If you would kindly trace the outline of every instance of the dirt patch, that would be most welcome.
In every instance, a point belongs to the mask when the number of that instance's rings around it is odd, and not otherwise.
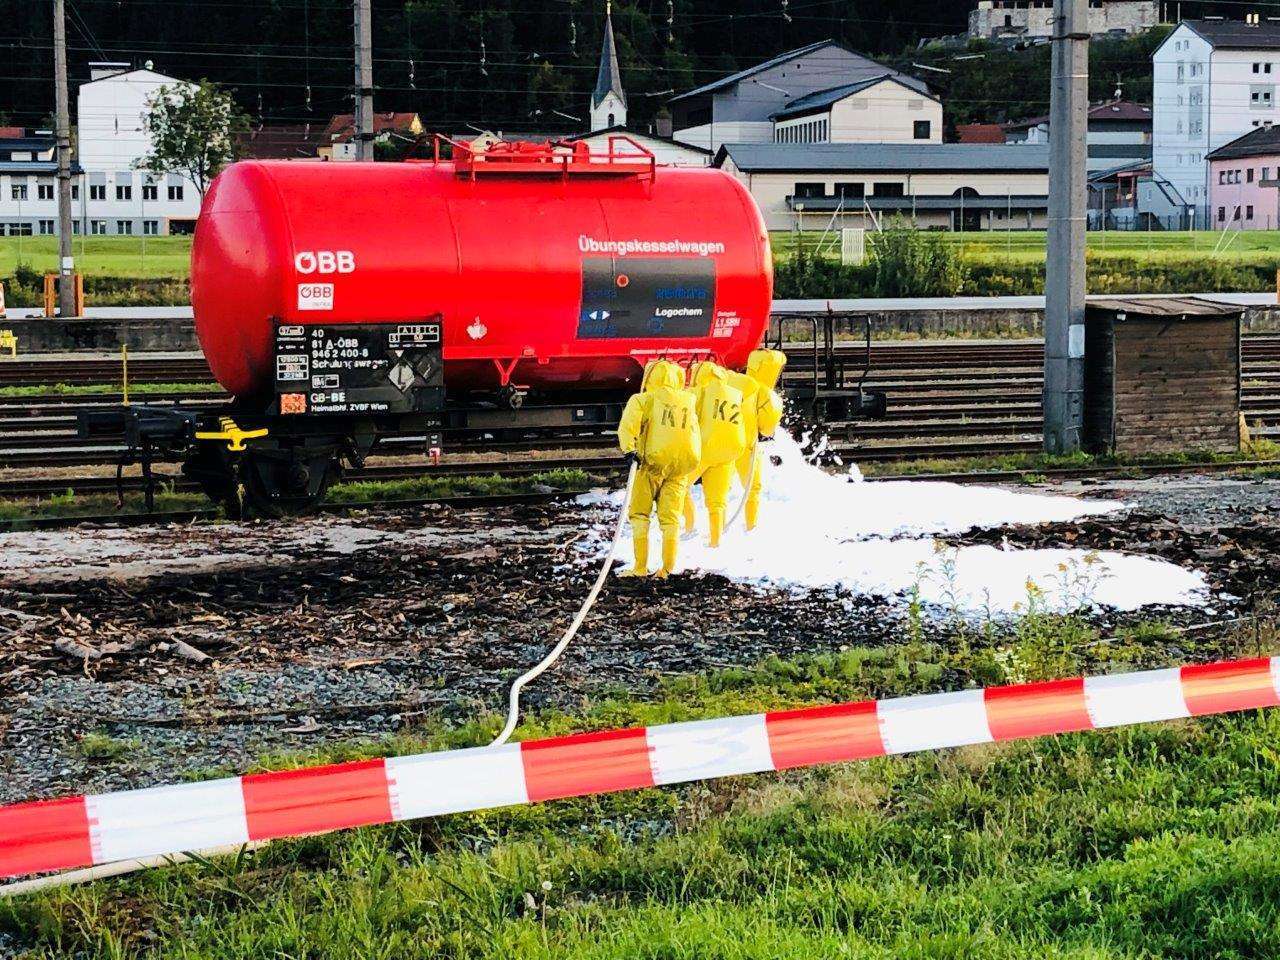
[[[459,721],[503,710],[506,685],[543,655],[575,612],[598,568],[582,547],[589,524],[607,521],[606,512],[556,504],[485,510],[431,509],[260,525],[201,525],[125,531],[99,555],[29,540],[21,563],[10,558],[0,589],[0,802],[153,784],[211,768],[241,770],[268,752],[306,749],[318,742],[387,736],[427,713]],[[526,695],[528,705],[572,708],[584,698],[619,688],[643,693],[665,675],[752,665],[765,658],[901,642],[909,629],[905,602],[831,590],[766,590],[713,576],[688,574],[665,581],[612,580],[572,648]],[[1235,513],[1231,524],[1185,523],[1147,510],[1062,524],[970,532],[954,542],[1112,549],[1151,554],[1206,571],[1214,588],[1238,597],[1207,610],[1169,610],[1169,619],[1200,625],[1261,604],[1280,574],[1280,524]],[[1152,616],[1098,611],[1094,618],[1103,630]],[[924,637],[948,644],[953,627],[943,618],[923,625]]]

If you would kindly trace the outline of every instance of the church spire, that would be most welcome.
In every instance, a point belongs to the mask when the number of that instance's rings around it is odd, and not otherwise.
[[[626,124],[626,100],[621,81],[611,15],[611,0],[606,0],[606,18],[597,80],[591,99],[591,125],[593,131]]]

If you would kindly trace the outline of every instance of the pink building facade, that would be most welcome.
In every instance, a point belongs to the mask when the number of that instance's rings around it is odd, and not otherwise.
[[[1215,229],[1280,230],[1280,128],[1269,126],[1256,129],[1207,155],[1209,167],[1210,226]]]

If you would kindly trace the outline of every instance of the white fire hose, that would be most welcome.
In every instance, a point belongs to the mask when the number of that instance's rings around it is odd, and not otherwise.
[[[633,461],[631,465],[624,491],[622,503],[610,546],[595,582],[575,617],[558,642],[543,660],[515,680],[510,690],[508,714],[504,728],[490,746],[505,744],[513,732],[519,720],[519,698],[522,688],[537,678],[559,658],[575,636],[599,596],[612,565],[614,556],[621,539],[638,465]]]

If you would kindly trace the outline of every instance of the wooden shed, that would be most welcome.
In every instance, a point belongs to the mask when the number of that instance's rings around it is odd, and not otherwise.
[[[1119,298],[1090,298],[1086,309],[1083,446],[1090,452],[1135,455],[1193,450],[1236,451],[1240,446],[1241,353],[1240,334],[1243,307],[1196,297],[1123,297]]]

